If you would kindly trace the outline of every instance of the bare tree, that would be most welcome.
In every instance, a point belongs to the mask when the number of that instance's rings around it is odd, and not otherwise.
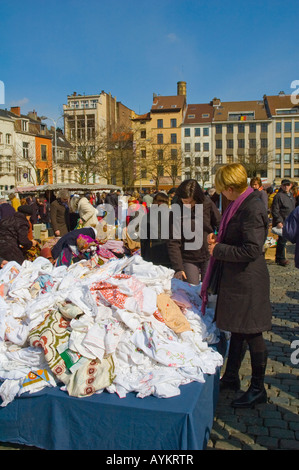
[[[273,152],[266,147],[264,148],[260,146],[254,146],[246,150],[243,155],[239,155],[238,158],[239,163],[242,163],[246,169],[247,173],[250,178],[260,175],[266,174],[267,169],[269,165],[273,162],[274,157]]]

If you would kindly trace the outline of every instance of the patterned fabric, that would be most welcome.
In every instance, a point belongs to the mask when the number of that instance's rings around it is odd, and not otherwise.
[[[89,360],[82,357],[77,353],[68,349],[68,343],[70,335],[68,328],[70,322],[63,317],[60,312],[56,311],[49,314],[43,322],[29,334],[30,345],[36,347],[40,347],[44,350],[45,358],[49,367],[57,380],[65,384],[69,395],[79,397],[90,395],[101,389],[108,387],[113,382],[115,366],[112,356],[108,356],[101,361],[97,360]]]

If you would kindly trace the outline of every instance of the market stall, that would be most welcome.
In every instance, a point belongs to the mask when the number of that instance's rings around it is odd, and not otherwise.
[[[107,256],[106,261],[101,266],[85,261],[71,265],[55,267],[42,256],[32,262],[26,261],[20,266],[11,261],[0,273],[1,294],[0,299],[0,441],[20,443],[48,449],[136,449],[192,450],[205,448],[212,425],[217,398],[219,370],[224,360],[217,350],[220,334],[213,322],[214,311],[211,304],[203,318],[200,313],[199,286],[192,286],[174,278],[172,270],[146,262],[138,255],[120,259]]]

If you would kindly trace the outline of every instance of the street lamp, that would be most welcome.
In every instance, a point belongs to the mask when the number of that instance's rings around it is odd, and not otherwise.
[[[55,166],[55,183],[57,183],[57,123],[63,116],[62,114],[56,121],[52,118],[44,116],[41,117],[41,120],[49,120],[53,122],[54,126],[55,144],[54,150]]]

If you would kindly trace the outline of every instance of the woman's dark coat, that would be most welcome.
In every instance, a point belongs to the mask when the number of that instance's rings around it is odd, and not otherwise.
[[[219,228],[221,217],[220,213],[215,204],[206,196],[203,205],[203,241],[201,249],[193,250],[185,249],[186,243],[193,241],[191,240],[186,240],[184,236],[184,229],[181,230],[182,238],[178,239],[173,238],[173,226],[170,227],[170,238],[167,244],[169,258],[170,258],[172,267],[176,272],[180,271],[184,271],[184,262],[193,263],[197,263],[206,261],[210,258],[207,241],[207,235],[212,232],[213,232]],[[191,231],[195,232],[195,210],[191,209]],[[183,225],[183,217],[181,217],[181,222]]]
[[[161,227],[162,220],[161,219],[162,215],[158,216],[157,227],[157,238],[151,237],[151,212],[158,206],[154,204],[150,208],[148,213],[144,215],[141,225],[141,235],[140,239],[141,249],[141,255],[144,260],[148,262],[151,262],[155,265],[161,265],[168,268],[171,268],[171,261],[170,261],[167,248],[168,238],[163,238],[163,235]],[[168,206],[164,205],[164,210],[169,212]]]
[[[59,239],[57,243],[55,244],[51,250],[53,258],[57,259],[63,250],[65,248],[72,245],[76,245],[77,238],[78,238],[80,234],[88,236],[94,239],[96,238],[95,232],[93,228],[91,227],[84,227],[86,228],[76,229],[69,232]]]
[[[215,246],[213,253],[214,259],[223,261],[223,267],[218,294],[215,314],[217,327],[223,330],[238,333],[250,334],[263,332],[271,329],[270,283],[268,270],[263,253],[263,248],[268,230],[268,219],[266,210],[260,198],[253,193],[246,198],[228,224],[223,240]]]
[[[28,238],[28,233],[30,225],[26,218],[25,214],[17,212],[12,216],[8,217],[0,221],[0,257],[8,261],[15,261],[22,264],[25,259],[24,252],[28,250],[32,247],[32,242]],[[23,245],[23,249],[18,246]]]

